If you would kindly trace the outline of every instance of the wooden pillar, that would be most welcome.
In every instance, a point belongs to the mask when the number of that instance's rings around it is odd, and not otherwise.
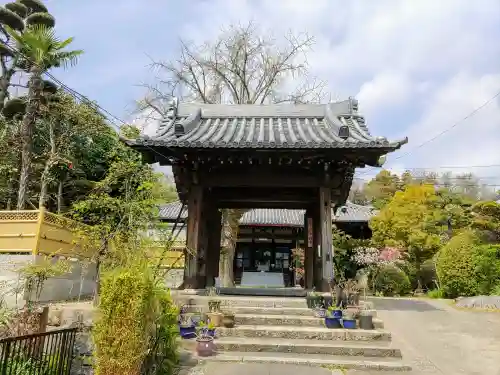
[[[207,218],[208,221],[207,226],[208,237],[207,254],[207,264],[206,285],[210,287],[215,286],[215,279],[219,274],[219,267],[221,244],[222,216],[221,212],[216,205],[211,203],[208,207]]]
[[[313,216],[311,210],[307,210],[304,216],[304,277],[304,288],[308,290],[312,289],[314,284],[314,255]]]
[[[205,204],[203,187],[196,185],[191,187],[189,194],[188,201],[187,239],[186,244],[184,279],[183,287],[192,289],[205,288],[206,277],[207,233],[206,226],[207,218],[204,214]]]
[[[313,225],[313,281],[313,285],[317,291],[321,291],[322,273],[321,243],[322,234],[321,231],[322,226],[321,225],[319,211],[319,199],[316,199],[317,203],[312,211]]]
[[[321,187],[319,190],[319,201],[320,205],[319,210],[319,217],[321,228],[321,233],[320,250],[321,256],[322,278],[320,288],[321,291],[325,292],[330,291],[331,287],[330,286],[334,276],[333,268],[332,247],[332,209],[331,188],[325,187]]]

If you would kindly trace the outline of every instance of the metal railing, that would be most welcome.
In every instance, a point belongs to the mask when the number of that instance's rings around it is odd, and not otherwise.
[[[0,375],[69,375],[71,368],[73,353],[73,348],[77,332],[77,328],[70,328],[51,331],[47,332],[7,338],[0,339]]]

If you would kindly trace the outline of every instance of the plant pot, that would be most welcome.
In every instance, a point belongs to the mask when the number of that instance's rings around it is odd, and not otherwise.
[[[373,320],[373,316],[371,315],[360,315],[359,320],[359,325],[361,329],[370,330],[374,329]]]
[[[223,326],[227,328],[233,328],[235,324],[235,316],[232,314],[225,314],[223,317],[222,322]]]
[[[343,328],[348,329],[356,329],[356,320],[354,319],[342,319],[342,324]]]
[[[343,314],[342,310],[333,310],[332,314],[331,312],[331,317],[339,319],[342,318]]]
[[[325,323],[326,327],[330,329],[341,328],[340,318],[329,317],[325,317]]]
[[[196,348],[196,352],[198,356],[203,357],[213,356],[215,353],[215,349],[214,338],[209,336],[203,336],[205,337],[197,338],[196,341],[197,341]]]
[[[320,309],[315,309],[314,311],[314,315],[319,318],[325,318],[326,316],[327,310],[326,310],[322,308],[318,308]]]
[[[215,338],[215,336],[216,330],[214,329],[207,329],[207,335],[211,337]]]
[[[327,309],[331,306],[333,305],[333,297],[331,296],[323,296],[324,308]]]
[[[181,338],[186,339],[190,339],[196,337],[196,327],[193,325],[179,325],[179,329]]]
[[[221,313],[217,312],[211,312],[207,313],[207,322],[212,323],[214,327],[220,327],[222,323],[223,316]]]
[[[312,309],[320,305],[321,301],[321,296],[306,296],[307,307]]]

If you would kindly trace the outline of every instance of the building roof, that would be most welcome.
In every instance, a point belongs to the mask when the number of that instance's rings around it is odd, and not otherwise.
[[[175,148],[198,148],[253,149],[257,148],[274,149],[296,149],[377,148],[384,152],[394,151],[407,142],[407,138],[391,143],[384,137],[375,137],[371,135],[362,116],[358,114],[358,102],[354,98],[345,101],[327,104],[277,104],[267,105],[245,104],[234,105],[187,103],[179,103],[173,100],[167,116],[162,120],[155,136],[125,141],[132,146],[148,145]]]
[[[304,210],[274,209],[253,209],[246,212],[240,221],[240,225],[268,225],[302,227],[304,224]],[[372,206],[362,206],[348,201],[345,205],[337,209],[336,213],[332,210],[333,222],[367,222],[377,213]],[[161,206],[159,215],[161,220],[176,220],[182,207],[182,203],[178,201]],[[184,221],[187,217],[187,207],[185,206],[180,218]]]

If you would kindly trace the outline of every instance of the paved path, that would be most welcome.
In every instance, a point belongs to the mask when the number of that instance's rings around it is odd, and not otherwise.
[[[384,322],[386,329],[392,332],[394,341],[397,341],[403,352],[403,357],[411,362],[415,374],[471,375],[500,375],[500,313],[494,313],[456,310],[447,301],[406,299],[373,298],[378,315]]]

